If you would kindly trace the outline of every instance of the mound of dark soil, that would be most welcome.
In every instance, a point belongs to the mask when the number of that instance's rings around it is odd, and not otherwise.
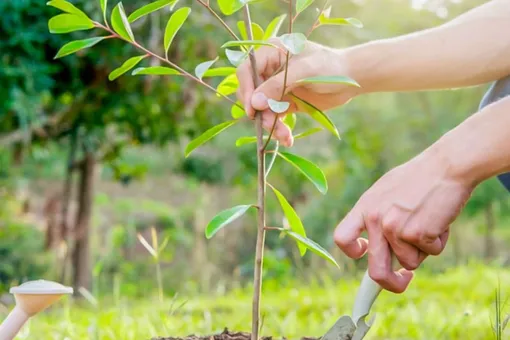
[[[251,334],[243,332],[232,332],[227,329],[225,329],[222,333],[218,334],[211,335],[205,336],[200,336],[190,335],[184,338],[178,337],[160,337],[150,339],[152,340],[251,340]],[[321,338],[307,337],[303,337],[299,340],[318,340]],[[273,340],[272,336],[261,337],[261,340]],[[286,340],[286,338],[275,338],[274,340]]]

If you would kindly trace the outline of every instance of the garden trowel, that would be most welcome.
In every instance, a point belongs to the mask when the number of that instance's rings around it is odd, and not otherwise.
[[[369,321],[366,320],[372,306],[382,289],[382,287],[370,278],[368,270],[367,270],[364,275],[354,303],[352,317],[345,315],[339,318],[336,322],[320,340],[359,340],[363,339],[375,321],[375,313]],[[395,268],[398,262],[393,254],[392,259],[393,268]]]

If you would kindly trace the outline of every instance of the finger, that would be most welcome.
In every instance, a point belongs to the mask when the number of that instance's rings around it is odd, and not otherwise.
[[[432,233],[425,229],[425,226],[416,224],[413,224],[401,230],[398,236],[401,240],[405,242],[413,245],[419,249],[426,254],[436,256],[440,254],[444,249],[445,245],[438,234]]]
[[[370,277],[385,289],[395,293],[401,293],[406,290],[413,276],[413,272],[404,269],[394,272],[392,268],[392,256],[390,246],[385,238],[380,225],[379,220],[377,216],[366,219],[366,226],[369,237],[368,251],[369,273]]]
[[[256,111],[251,105],[251,98],[255,89],[253,75],[253,69],[249,57],[239,66],[236,72],[239,83],[240,95],[239,99],[245,106],[247,114],[252,119]],[[271,75],[281,65],[283,52],[277,48],[264,46],[255,51],[256,69],[257,76],[265,79]],[[282,44],[279,41],[274,44]]]
[[[280,117],[275,113],[269,110],[267,110],[262,113],[262,124],[264,129],[270,133],[272,130],[275,123],[275,117],[276,119],[276,124],[273,131],[272,138],[278,140],[283,146],[287,147],[291,147],[293,144],[293,137],[290,128],[284,124]]]
[[[368,246],[368,240],[360,237],[365,227],[364,220],[361,213],[359,213],[353,209],[337,226],[334,233],[334,240],[337,246],[349,257],[357,260],[366,254]]]
[[[383,234],[402,267],[408,270],[414,270],[419,267],[424,258],[423,253],[415,246],[404,241],[398,237],[399,231],[405,228],[405,224],[409,216],[409,212],[403,211],[397,207],[391,207],[382,220],[381,226]]]

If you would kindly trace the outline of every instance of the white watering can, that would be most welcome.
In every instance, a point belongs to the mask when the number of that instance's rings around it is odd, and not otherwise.
[[[15,299],[16,305],[0,326],[0,340],[13,340],[18,333],[29,318],[46,309],[64,295],[73,293],[73,288],[64,286],[56,282],[41,280],[36,280],[23,283],[19,286],[10,288],[10,293],[14,295]]]

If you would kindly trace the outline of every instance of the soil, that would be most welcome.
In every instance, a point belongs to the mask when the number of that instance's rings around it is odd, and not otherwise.
[[[152,340],[251,340],[251,334],[243,332],[232,332],[225,328],[225,330],[221,333],[212,335],[204,336],[189,335],[189,336],[183,338],[177,337],[158,337],[150,339]],[[321,338],[307,337],[303,337],[299,340],[318,340]],[[263,336],[260,340],[273,340],[273,337],[269,336]],[[275,338],[275,340],[286,340],[286,338]]]

